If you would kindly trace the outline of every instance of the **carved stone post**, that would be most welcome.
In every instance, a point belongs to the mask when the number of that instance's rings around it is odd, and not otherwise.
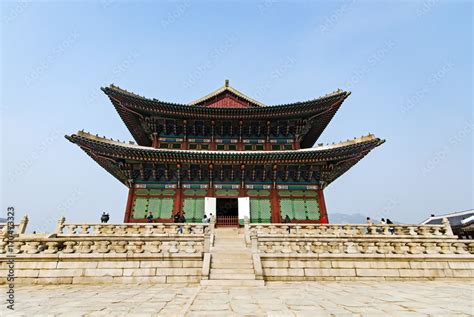
[[[25,233],[28,222],[28,217],[26,214],[21,220],[18,228],[18,232],[19,234],[23,234]]]
[[[60,234],[62,233],[62,229],[65,222],[65,217],[62,217],[58,220],[57,225],[55,231],[56,234]]]
[[[445,217],[442,219],[442,223],[443,225],[445,230],[445,234],[451,236],[453,236],[454,235],[451,227],[450,224],[449,220]]]
[[[250,243],[250,222],[248,217],[246,215],[244,218],[244,227],[245,241],[246,245],[249,245]]]

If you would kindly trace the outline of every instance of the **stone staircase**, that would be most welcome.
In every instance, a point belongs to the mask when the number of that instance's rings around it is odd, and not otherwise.
[[[211,249],[211,258],[209,280],[201,280],[201,285],[205,285],[256,286],[264,286],[264,280],[257,280],[255,274],[254,270],[251,249],[246,247],[243,229],[233,228],[216,228],[214,245]]]

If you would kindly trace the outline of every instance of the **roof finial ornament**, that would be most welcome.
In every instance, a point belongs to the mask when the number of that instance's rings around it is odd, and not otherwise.
[[[225,87],[229,87],[229,81],[227,78],[225,81]]]

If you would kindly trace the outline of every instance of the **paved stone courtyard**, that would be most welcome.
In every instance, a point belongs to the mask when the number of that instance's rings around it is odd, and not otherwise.
[[[474,316],[474,284],[466,282],[369,282],[316,282],[294,283],[269,283],[264,287],[234,287],[187,285],[121,285],[91,286],[87,285],[23,286],[16,286],[16,310],[14,314],[7,312],[4,301],[0,310],[0,315],[31,316],[148,316],[152,315],[169,316],[293,316]]]

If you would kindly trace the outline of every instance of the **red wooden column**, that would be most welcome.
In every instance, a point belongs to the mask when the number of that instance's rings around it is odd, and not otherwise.
[[[277,189],[274,188],[270,190],[271,213],[272,217],[272,223],[280,223],[282,222],[280,210],[278,193]]]
[[[208,165],[209,172],[209,176],[208,177],[209,181],[207,193],[207,197],[215,197],[214,185],[214,181],[213,179],[214,175],[213,168],[214,167],[212,163]]]
[[[188,148],[188,130],[187,120],[183,120],[183,129],[184,135],[182,144],[181,149],[187,150]]]
[[[180,178],[181,176],[181,165],[177,164],[177,184],[174,198],[173,209],[173,216],[177,214],[181,213],[183,196],[183,192],[182,191]]]
[[[175,195],[174,194],[173,210],[172,214],[173,216],[181,212],[183,196],[182,189],[180,188],[176,188]]]
[[[243,151],[244,149],[243,141],[242,138],[243,122],[241,119],[239,122],[239,136],[237,146],[237,150],[239,151]]]
[[[211,141],[210,145],[209,150],[216,150],[215,135],[215,122],[213,119],[211,122]]]
[[[134,197],[134,190],[133,183],[129,189],[129,190],[126,208],[125,212],[124,221],[125,223],[130,222],[131,218],[133,205]]]
[[[276,185],[277,165],[273,165],[273,176],[272,174],[273,184],[270,193],[271,213],[272,223],[280,223],[282,222],[280,210],[278,193]]]
[[[327,224],[328,222],[328,218],[325,201],[324,196],[323,189],[319,189],[317,190],[318,196],[318,200],[320,211],[320,223]]]
[[[158,135],[157,133],[153,133],[152,136],[152,147],[154,148],[158,148],[159,146],[159,142]]]
[[[266,137],[264,145],[264,149],[265,151],[269,151],[271,150],[270,137],[271,122],[269,121],[267,121],[266,133]]]
[[[240,166],[241,172],[241,182],[239,192],[239,197],[246,197],[245,179],[245,164],[243,164]]]

